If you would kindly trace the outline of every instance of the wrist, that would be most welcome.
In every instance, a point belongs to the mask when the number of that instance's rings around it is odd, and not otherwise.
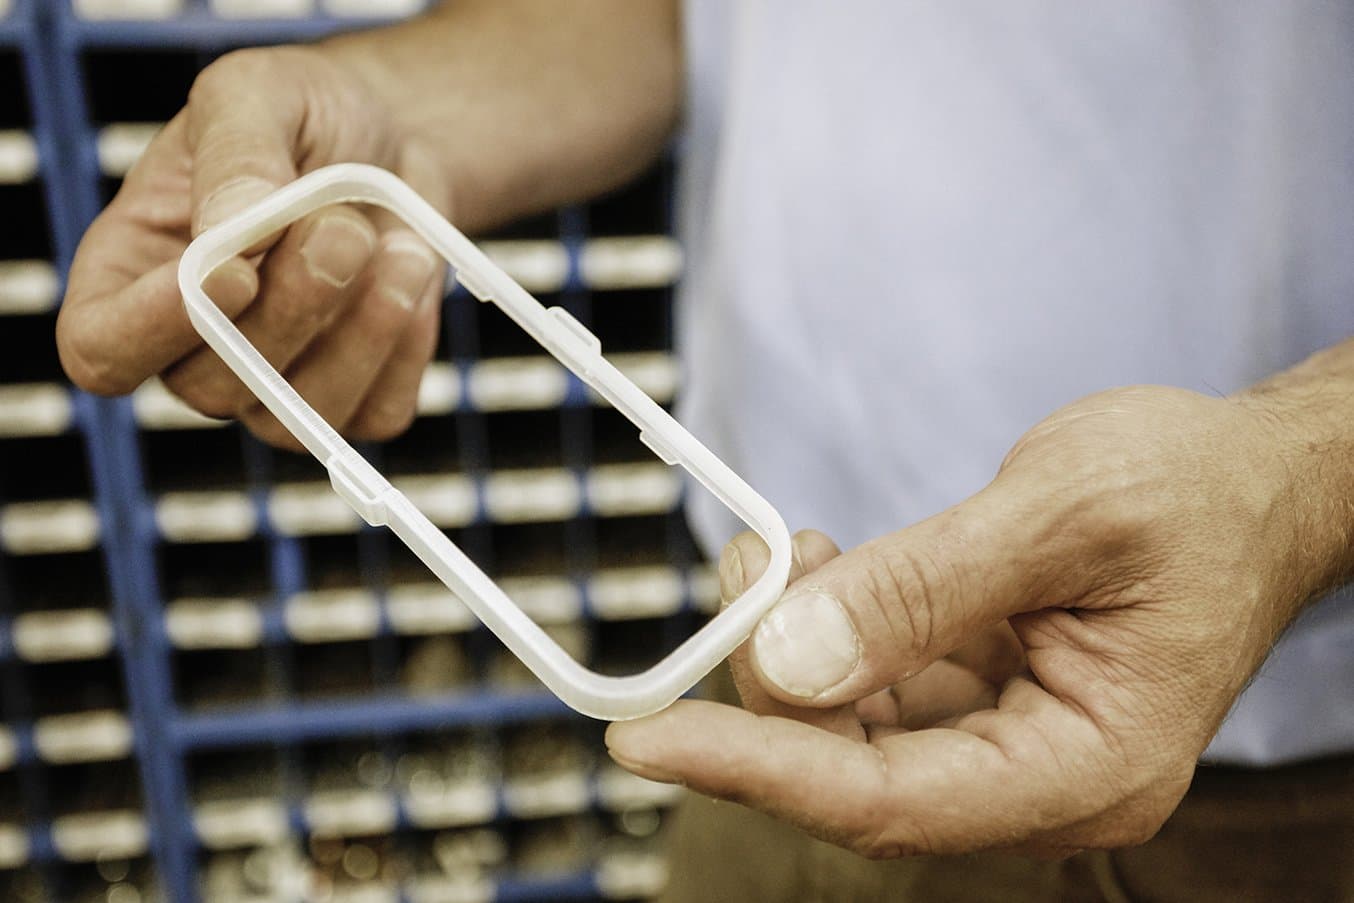
[[[494,150],[493,136],[478,128],[474,92],[466,89],[447,61],[461,52],[454,39],[466,24],[447,20],[458,4],[446,4],[414,21],[390,27],[337,36],[313,46],[320,55],[358,83],[394,134],[392,143],[403,151],[414,145],[425,166],[436,167],[449,196],[427,199],[440,209],[449,212],[456,227],[472,235],[494,227],[523,213],[511,203],[513,194],[505,184],[503,161],[511,154]]]
[[[412,182],[435,208],[445,213],[452,210],[451,197],[456,195],[458,224],[466,206],[459,193],[451,190],[452,174],[457,170],[439,150],[439,143],[418,115],[419,100],[423,95],[402,84],[400,74],[386,63],[387,58],[400,55],[402,38],[394,29],[381,29],[336,38],[309,46],[333,73],[333,80],[349,83],[358,102],[345,115],[355,118],[362,128],[378,128],[383,130],[384,159],[372,161],[405,175],[435,169],[436,175]],[[429,184],[444,186],[435,198],[429,193]]]
[[[1269,455],[1270,461],[1255,459],[1256,469],[1274,475],[1279,515],[1274,526],[1281,542],[1274,569],[1286,589],[1280,604],[1292,607],[1290,619],[1305,605],[1354,578],[1354,340],[1320,352],[1298,365],[1233,396],[1261,440],[1260,455]]]
[[[459,0],[445,3],[418,19],[388,28],[334,38],[320,45],[324,54],[365,82],[394,125],[432,151],[452,190],[457,226],[473,234],[525,216],[607,192],[636,176],[660,154],[677,123],[682,91],[679,14],[675,0],[609,0],[571,5],[565,16],[554,5],[527,0]]]

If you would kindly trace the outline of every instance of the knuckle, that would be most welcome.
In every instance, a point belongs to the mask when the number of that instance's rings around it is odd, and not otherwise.
[[[60,316],[57,323],[56,338],[59,359],[65,372],[76,386],[85,391],[99,396],[112,396],[126,394],[136,387],[132,377],[122,368],[95,342],[91,342],[89,331],[80,329],[69,316]]]
[[[878,548],[871,550],[866,591],[870,602],[889,631],[894,647],[919,658],[931,647],[934,636],[934,586],[936,582],[935,567],[913,551],[899,548],[885,550]]]
[[[250,433],[267,445],[286,451],[301,452],[305,450],[303,445],[274,417],[265,410],[261,408],[243,415],[241,419]]]
[[[273,331],[274,337],[286,340],[308,339],[319,334],[331,325],[338,315],[339,309],[329,292],[323,291],[298,292],[297,296],[275,306],[276,325]]]
[[[371,441],[384,441],[392,439],[404,433],[412,424],[416,416],[415,398],[408,399],[370,399],[364,406],[347,431],[353,438]]]
[[[242,83],[266,81],[271,74],[276,51],[260,48],[247,48],[234,51],[224,55],[206,67],[196,78],[190,90],[188,99],[190,106],[217,101],[224,94],[230,95],[242,89]]]
[[[438,269],[441,259],[413,230],[400,228],[388,232],[383,236],[374,267],[376,294],[384,316],[390,319],[394,328],[402,329],[405,322],[411,318],[428,291],[429,285]]]
[[[1104,549],[1121,550],[1135,545],[1158,521],[1159,513],[1154,505],[1148,504],[1146,487],[1131,484],[1121,479],[1087,480],[1086,485],[1095,487],[1080,497],[1074,505],[1072,520],[1088,538]]]
[[[393,346],[409,328],[413,318],[413,305],[417,303],[417,298],[410,299],[402,290],[395,286],[383,285],[374,293],[375,297],[363,303],[370,305],[370,313],[362,319],[368,324],[367,333],[372,344],[379,347]]]
[[[238,413],[239,402],[235,393],[227,391],[214,381],[172,370],[162,375],[162,382],[169,391],[190,407],[207,417],[225,420],[235,418]]]

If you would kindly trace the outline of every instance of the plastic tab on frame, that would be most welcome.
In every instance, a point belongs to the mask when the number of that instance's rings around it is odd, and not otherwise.
[[[401,180],[386,170],[357,163],[322,167],[275,192],[251,208],[204,232],[184,251],[177,276],[189,318],[203,339],[279,420],[328,470],[334,489],[369,525],[387,525],[547,687],[569,706],[586,715],[609,720],[636,718],[663,708],[683,694],[743,642],[784,590],[791,565],[791,539],[777,511],[647,395],[602,357],[598,339],[566,311],[542,306]],[[205,294],[201,283],[216,267],[312,211],[336,203],[374,204],[400,217],[452,265],[457,278],[475,297],[493,302],[561,362],[638,427],[641,439],[667,464],[679,464],[768,542],[772,556],[766,572],[739,598],[659,662],[640,674],[619,677],[598,674],[577,663],[516,605],[455,544],[324,421]]]

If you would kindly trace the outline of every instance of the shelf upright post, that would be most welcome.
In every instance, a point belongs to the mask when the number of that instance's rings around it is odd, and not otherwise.
[[[173,903],[196,903],[195,842],[181,752],[172,742],[175,712],[170,654],[156,569],[156,537],[154,519],[142,472],[139,444],[130,401],[81,395],[80,404],[98,510],[101,516],[115,627],[120,639],[121,660],[152,853],[166,898]],[[68,0],[40,4],[38,25],[45,45],[42,108],[51,113],[61,171],[51,182],[60,183],[59,264],[64,274],[84,229],[101,209],[100,174],[81,61],[82,47]]]

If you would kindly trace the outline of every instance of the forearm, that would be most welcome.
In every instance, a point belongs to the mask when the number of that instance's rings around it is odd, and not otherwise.
[[[1290,553],[1287,566],[1293,570],[1296,608],[1354,578],[1354,339],[1348,339],[1321,352],[1235,396],[1240,402],[1260,413],[1281,444],[1287,483],[1285,491],[1292,512]]]
[[[424,17],[391,28],[341,37],[320,45],[323,52],[360,73],[397,122],[432,148],[449,176],[455,221],[467,231],[480,231],[505,221],[600,193],[636,175],[659,154],[677,122],[682,84],[678,15],[675,0],[576,0],[565,5],[537,0],[451,0]]]

